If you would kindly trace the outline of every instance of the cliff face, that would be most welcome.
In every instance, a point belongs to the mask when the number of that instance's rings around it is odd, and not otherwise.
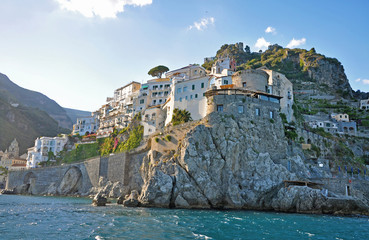
[[[347,203],[346,200],[329,198],[319,190],[306,187],[292,186],[288,188],[284,187],[283,180],[303,180],[312,174],[306,166],[297,151],[290,150],[285,139],[281,122],[278,117],[273,124],[248,116],[235,117],[213,113],[208,116],[198,125],[188,132],[181,141],[176,152],[165,154],[152,150],[144,157],[140,171],[144,182],[142,188],[136,190],[141,193],[138,200],[142,206],[186,208],[214,208],[270,210],[307,213],[368,213],[368,208],[359,201],[352,199]],[[287,161],[292,168],[287,170]]]
[[[250,122],[250,117],[235,117],[213,113],[202,121],[206,124],[201,124],[190,130],[180,144],[175,154],[168,156],[158,154],[151,150],[143,161],[141,172],[144,182],[139,200],[145,206],[208,208],[224,208],[265,209],[271,208],[271,200],[273,195],[279,188],[283,180],[297,179],[296,175],[290,172],[281,164],[276,164],[272,159],[277,162],[284,163],[291,158],[287,154],[287,143],[284,139],[282,124],[279,118],[272,124],[265,121],[255,119]]]

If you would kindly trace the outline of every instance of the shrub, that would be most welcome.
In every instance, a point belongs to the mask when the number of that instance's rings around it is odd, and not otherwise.
[[[185,109],[181,110],[177,108],[176,107],[173,111],[173,115],[172,120],[173,126],[177,125],[190,121],[192,121],[191,114],[186,110]]]
[[[155,139],[156,142],[159,142],[160,139],[157,137]]]
[[[164,138],[169,142],[170,142],[172,137],[169,135],[168,135]]]

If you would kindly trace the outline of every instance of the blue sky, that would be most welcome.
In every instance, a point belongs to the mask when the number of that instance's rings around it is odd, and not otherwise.
[[[222,44],[229,43],[243,42],[254,51],[265,48],[267,43],[277,43],[285,47],[291,44],[292,39],[296,40],[292,46],[309,49],[314,46],[316,51],[330,57],[334,57],[341,61],[353,89],[369,91],[369,1],[328,1],[287,1],[261,0],[257,1],[235,0],[221,1],[197,0],[33,0],[2,0],[0,4],[0,72],[6,74],[13,81],[22,87],[41,92],[58,102],[61,106],[90,111],[97,110],[116,89],[131,81],[143,82],[149,79],[148,70],[156,65],[167,65],[171,70],[193,63],[203,63],[203,57],[213,56]]]

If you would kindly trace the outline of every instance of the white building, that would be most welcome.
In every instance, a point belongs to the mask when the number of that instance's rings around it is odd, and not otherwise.
[[[165,126],[171,122],[173,115],[173,110],[177,108],[182,110],[185,109],[190,112],[191,116],[193,120],[197,120],[205,117],[206,113],[206,99],[205,94],[208,85],[209,79],[204,68],[198,65],[190,65],[167,73],[166,77],[170,78],[172,82],[172,89],[170,95],[170,99],[164,104],[163,108],[166,109],[167,114],[165,122]]]
[[[367,110],[369,109],[369,99],[364,99],[366,100],[361,100],[360,103],[360,109]]]
[[[157,105],[155,106],[151,106],[144,110],[141,123],[143,125],[144,129],[144,136],[148,136],[154,133],[158,130],[159,130],[163,129],[165,122],[165,116],[166,116],[165,112],[161,107],[161,105]]]
[[[140,91],[141,84],[137,82],[132,82],[120,88],[119,88],[114,91],[114,97],[110,98],[107,98],[107,104],[103,105],[98,111],[99,117],[99,127],[97,131],[97,137],[108,137],[115,127],[121,129],[128,126],[129,122],[130,123],[135,112],[134,101],[138,96]]]
[[[211,69],[211,71],[209,75],[211,76],[210,80],[210,84],[209,89],[213,89],[217,88],[218,89],[225,85],[231,85],[232,83],[232,76],[235,72],[236,65],[235,61],[228,58],[221,58],[216,61],[213,65]]]
[[[49,152],[52,152],[55,157],[59,152],[63,150],[65,144],[67,143],[68,139],[66,135],[62,136],[64,137],[45,137],[37,138],[35,141],[35,146],[28,149],[27,164],[27,168],[34,168],[38,166],[38,163],[49,160]]]
[[[141,112],[147,108],[151,106],[154,106],[164,104],[167,100],[170,95],[171,89],[171,79],[167,78],[160,78],[156,79],[148,80],[146,84],[142,84],[139,94],[135,100],[134,105],[135,113]]]
[[[97,112],[94,112],[90,115],[92,116],[87,117],[77,118],[77,120],[76,124],[73,125],[73,130],[72,134],[75,135],[79,134],[81,136],[85,135],[87,133],[91,134],[92,133],[96,133],[97,130],[99,126],[99,121]]]
[[[336,123],[332,121],[327,120],[325,121],[311,121],[309,122],[309,126],[313,128],[323,128],[326,132],[333,133],[337,133],[338,131],[338,127],[337,123]]]

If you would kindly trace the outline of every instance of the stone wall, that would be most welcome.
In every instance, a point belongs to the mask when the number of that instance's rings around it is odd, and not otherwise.
[[[239,95],[233,94],[231,89],[229,95],[216,95],[208,97],[207,104],[207,115],[213,112],[218,112],[218,106],[222,105],[223,107],[222,112],[225,114],[241,115],[245,115],[252,120],[263,120],[267,119],[268,120],[272,118],[274,119],[279,118],[279,104],[273,102],[262,100],[258,98],[253,98],[243,95]],[[243,113],[239,113],[239,106],[243,106]],[[257,108],[260,114],[261,115],[256,115]],[[270,112],[273,112],[273,117],[270,116]]]
[[[139,171],[139,166],[141,165],[143,156],[142,153],[135,153],[131,154],[127,153],[122,153],[109,156],[93,158],[80,163],[68,164],[59,166],[10,171],[8,175],[6,188],[11,189],[18,187],[24,184],[29,184],[30,187],[28,192],[32,194],[46,194],[51,186],[59,187],[65,183],[69,170],[73,168],[78,174],[76,181],[75,179],[76,185],[78,182],[78,190],[73,193],[83,194],[89,192],[92,187],[99,187],[99,181],[100,177],[104,177],[107,181],[116,182],[120,182],[126,185],[132,185],[133,187],[140,184],[140,179],[135,179],[135,183],[131,184],[130,179],[134,174],[140,176]],[[63,196],[63,192],[59,191]]]
[[[233,75],[232,76],[232,82],[236,87],[241,88],[239,87],[244,87],[244,82],[246,85],[246,89],[250,89],[256,91],[261,91],[265,92],[268,85],[268,81],[269,75],[265,72],[261,70],[257,70],[249,69],[247,70],[243,70],[238,72]]]

